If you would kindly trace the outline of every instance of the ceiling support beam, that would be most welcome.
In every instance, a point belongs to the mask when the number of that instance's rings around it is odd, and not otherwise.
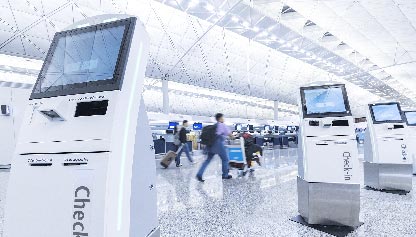
[[[243,0],[240,0],[235,4],[219,19],[213,24],[199,37],[198,38],[186,51],[179,59],[174,65],[168,72],[166,75],[169,76],[169,75],[177,66],[184,58],[184,57],[188,55],[188,53],[192,50],[194,46],[202,40],[208,32],[216,26],[217,26],[217,24],[223,20],[225,16],[227,16],[236,6],[240,4]]]

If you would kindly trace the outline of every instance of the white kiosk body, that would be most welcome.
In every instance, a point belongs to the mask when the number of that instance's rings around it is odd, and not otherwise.
[[[410,159],[413,160],[413,174],[416,174],[416,111],[405,111],[404,113],[408,127],[409,133],[408,131],[409,137],[408,135],[409,142],[408,140],[409,148],[408,146],[409,151]]]
[[[70,237],[134,237],[159,236],[156,192],[155,188],[156,172],[151,134],[144,105],[141,97],[148,54],[149,40],[143,24],[135,17],[124,15],[103,15],[86,19],[70,27],[65,31],[56,33],[29,101],[12,165],[5,215],[5,236],[10,237]]]
[[[409,154],[408,130],[402,115],[400,104],[396,102],[371,103],[367,112],[368,129],[366,130],[364,148],[364,184],[369,187],[380,190],[396,190],[411,191],[412,187],[412,161]]]
[[[334,84],[316,83],[309,86],[300,88],[301,100],[300,112],[301,118],[299,140],[299,152],[297,187],[298,191],[298,211],[308,224],[352,226],[359,226],[360,199],[359,166],[357,144],[355,137],[355,131],[345,85],[341,84]]]
[[[24,111],[26,107],[33,85],[31,84],[14,83],[0,82],[0,145],[0,169],[6,169],[10,168],[11,163],[14,153],[21,125],[24,115]],[[10,84],[7,86],[3,85],[5,84]]]

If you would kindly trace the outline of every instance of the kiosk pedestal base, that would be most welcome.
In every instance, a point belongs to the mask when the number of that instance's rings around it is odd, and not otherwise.
[[[300,214],[308,224],[315,225],[313,224],[326,225],[350,226],[354,227],[359,225],[360,199],[360,185],[358,184],[321,183],[316,183],[308,182],[297,176],[298,200],[298,208]]]
[[[412,164],[383,164],[367,162],[364,162],[364,183],[365,185],[378,190],[401,190],[409,192],[412,190]]]
[[[345,237],[357,229],[362,225],[365,223],[361,222],[360,222],[358,226],[352,226],[354,227],[348,226],[344,226],[324,225],[318,225],[308,224],[304,219],[302,216],[298,215],[290,219],[292,221],[303,225],[317,230],[331,235],[337,237]]]

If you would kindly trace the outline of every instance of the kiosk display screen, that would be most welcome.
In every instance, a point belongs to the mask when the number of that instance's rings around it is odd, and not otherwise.
[[[301,87],[301,93],[304,116],[307,117],[318,117],[341,116],[346,116],[351,115],[348,100],[346,93],[345,86],[343,85],[331,85],[327,86],[305,87]]]
[[[130,18],[122,20],[56,33],[33,91],[31,98],[42,98],[63,95],[84,93],[120,89],[120,82],[126,60],[131,34],[130,25],[136,18]]]
[[[380,104],[370,105],[370,108],[372,116],[374,123],[385,123],[398,122],[402,122],[403,120],[402,121],[401,111],[398,103],[390,103],[388,104]]]
[[[416,111],[407,111],[409,112],[405,112],[405,116],[407,121],[407,124],[410,126],[416,126]]]
[[[269,131],[270,129],[270,125],[265,125],[264,128],[265,131]]]
[[[241,131],[242,129],[242,125],[241,124],[237,124],[236,126],[235,124],[235,130],[237,131]]]
[[[202,123],[194,123],[193,126],[193,130],[202,130]]]

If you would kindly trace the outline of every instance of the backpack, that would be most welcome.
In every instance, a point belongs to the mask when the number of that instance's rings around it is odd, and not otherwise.
[[[200,137],[201,140],[200,143],[209,147],[213,146],[215,142],[216,138],[217,123],[213,125],[209,125],[204,127],[202,130]]]
[[[180,129],[182,128],[175,127],[175,131],[176,133],[174,135],[174,142],[173,140],[174,145],[179,146],[181,144],[180,137]]]

